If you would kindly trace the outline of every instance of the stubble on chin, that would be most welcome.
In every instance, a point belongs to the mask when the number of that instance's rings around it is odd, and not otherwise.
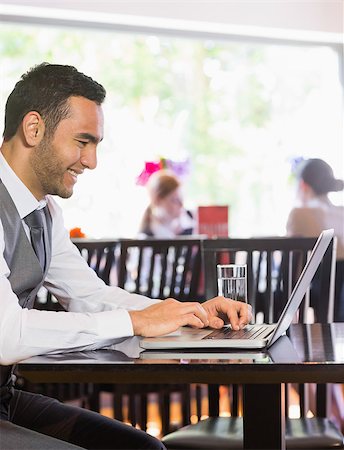
[[[73,193],[73,188],[67,189],[64,183],[64,177],[66,173],[66,170],[58,159],[57,154],[53,145],[49,139],[43,139],[39,146],[33,152],[31,160],[31,165],[37,179],[41,186],[41,190],[44,196],[49,194],[58,196],[66,199],[71,197]]]

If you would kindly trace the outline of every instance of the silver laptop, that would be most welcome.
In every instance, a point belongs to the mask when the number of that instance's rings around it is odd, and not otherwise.
[[[270,347],[278,338],[284,334],[291,324],[294,316],[298,309],[307,290],[334,235],[334,229],[329,230],[324,230],[319,237],[303,270],[293,290],[287,303],[282,312],[277,324],[272,324],[248,325],[242,330],[237,331],[232,330],[230,326],[225,326],[221,330],[205,329],[196,329],[188,327],[182,327],[177,332],[159,337],[149,338],[143,338],[140,342],[140,346],[145,349],[165,349],[210,348],[227,348],[256,349]]]

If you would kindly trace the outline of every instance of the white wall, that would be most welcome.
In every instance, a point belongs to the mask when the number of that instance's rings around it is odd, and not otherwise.
[[[343,0],[214,0],[210,1],[194,0],[157,0],[153,1],[137,0],[2,0],[0,4],[0,12],[5,10],[5,5],[13,5],[32,6],[48,8],[62,8],[89,11],[103,12],[107,13],[143,17],[159,17],[182,20],[220,23],[233,25],[254,26],[269,28],[289,29],[333,33],[343,33]]]

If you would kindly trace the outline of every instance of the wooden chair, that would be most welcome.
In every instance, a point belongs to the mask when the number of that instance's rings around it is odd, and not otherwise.
[[[251,239],[228,239],[206,240],[202,243],[206,289],[206,297],[212,297],[217,293],[216,272],[216,263],[246,262],[248,267],[248,299],[252,305],[255,318],[262,315],[266,323],[273,323],[286,302],[309,253],[315,244],[316,238],[255,238]],[[231,417],[219,417],[219,400],[218,385],[209,386],[209,418],[165,436],[162,440],[168,449],[202,449],[209,448],[209,441],[212,449],[233,449],[242,448],[242,419],[239,415],[240,407],[240,386],[234,385],[230,386],[231,398]],[[302,384],[299,391],[301,419],[288,418],[288,393],[286,397],[286,440],[287,448],[301,448],[316,449],[343,448],[343,437],[337,428],[328,419],[328,398],[326,394],[329,388],[327,385],[317,386],[317,409],[313,418],[305,417],[308,410],[307,397],[308,390]],[[313,280],[321,294],[322,302],[312,302],[315,318],[318,322],[332,322],[333,306],[335,254],[333,240]],[[299,311],[299,321],[306,321],[310,297],[307,294]],[[286,393],[290,392],[291,386],[286,386]]]
[[[201,299],[202,295],[200,291],[201,249],[200,239],[181,237],[177,239],[141,239],[137,240],[121,239],[121,247],[118,286],[123,288],[130,292],[142,294],[151,298],[164,299],[171,297],[181,301],[193,301]]]
[[[138,293],[156,299],[165,299],[171,297],[181,301],[193,301],[203,299],[200,284],[201,262],[201,240],[189,237],[182,237],[174,239],[120,239],[120,251],[118,281],[118,286],[132,293]],[[173,383],[164,385],[155,386],[139,385],[135,386],[129,385],[116,388],[116,404],[121,401],[121,389],[124,389],[123,393],[130,393],[130,411],[132,424],[137,422],[144,430],[147,418],[147,393],[152,392],[158,393],[160,414],[162,422],[162,431],[164,435],[171,430],[170,415],[170,395],[176,391],[183,398],[182,405],[182,423],[185,425],[190,423],[190,386]],[[115,418],[122,419],[121,415]]]

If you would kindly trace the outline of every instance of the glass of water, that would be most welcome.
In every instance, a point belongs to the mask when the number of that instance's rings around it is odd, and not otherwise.
[[[217,265],[218,294],[219,296],[223,296],[235,300],[245,302],[247,303],[247,264],[228,264],[226,265]]]

